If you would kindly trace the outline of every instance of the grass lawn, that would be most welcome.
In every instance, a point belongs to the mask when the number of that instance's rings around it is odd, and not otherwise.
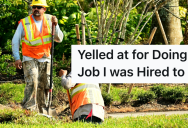
[[[105,119],[105,121],[100,125],[93,124],[89,123],[77,122],[73,122],[65,117],[61,119],[57,118],[58,119],[50,119],[32,112],[19,109],[9,109],[11,110],[4,109],[0,109],[0,128],[20,128],[24,127],[29,128],[44,128],[48,127],[51,128],[58,127],[56,128],[76,127],[74,128],[81,127],[79,128],[86,127],[94,127],[121,128],[133,128],[143,128],[147,127],[156,128],[162,127],[167,128],[177,127],[184,128],[188,127],[188,114],[180,115],[175,115],[167,116],[163,115],[159,116],[145,116],[133,117],[117,118],[113,118]],[[6,104],[12,102],[21,103],[22,100],[24,96],[24,92],[25,84],[20,84],[6,83],[4,84],[0,84],[0,104]],[[119,101],[121,100],[119,94],[122,90],[123,91],[127,92],[127,89],[120,89],[113,87],[111,89],[111,93],[115,100],[115,101]],[[136,96],[138,92],[143,91],[143,89],[135,88],[134,87],[132,93]]]
[[[20,103],[21,103],[22,99],[23,101],[24,96],[24,92],[25,84],[19,84],[7,83],[3,83],[5,84],[0,84],[0,104],[5,104],[13,102]]]
[[[96,127],[103,128],[101,127],[114,128],[139,128],[144,128],[148,127],[155,128],[177,128],[184,128],[188,127],[188,115],[186,114],[184,115],[175,115],[167,116],[163,115],[159,116],[147,116],[131,117],[119,118],[115,118],[105,119],[105,120],[101,125],[88,123],[78,122],[66,122],[62,120],[55,120],[49,119],[45,117],[39,116],[27,117],[23,117],[17,120],[10,122],[0,124],[0,128],[19,128],[23,127],[32,128],[56,128],[54,127],[60,128],[64,128],[68,127],[75,128],[92,127]]]

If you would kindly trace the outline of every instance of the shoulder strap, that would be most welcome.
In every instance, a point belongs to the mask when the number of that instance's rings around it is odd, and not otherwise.
[[[32,25],[31,21],[30,16],[29,16],[25,17],[25,18],[21,20],[23,28],[24,28],[25,35],[25,39],[29,40],[33,40],[32,39],[33,36],[31,32],[32,30]]]
[[[51,30],[52,28],[52,20],[51,22],[52,15],[48,14],[45,14],[46,19],[50,27]]]

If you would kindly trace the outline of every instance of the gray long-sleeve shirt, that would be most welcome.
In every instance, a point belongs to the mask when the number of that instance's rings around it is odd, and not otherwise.
[[[89,104],[81,106],[75,111],[73,119],[75,119],[82,115],[88,115],[90,112],[92,108],[92,115],[95,116],[99,118],[103,121],[104,121],[104,108],[102,106],[94,104]],[[66,76],[64,74],[61,78],[61,82],[62,86],[66,89],[69,89],[75,86],[76,84],[77,83],[72,83],[71,72]]]

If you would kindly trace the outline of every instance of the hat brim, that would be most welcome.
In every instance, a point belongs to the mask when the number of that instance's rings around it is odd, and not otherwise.
[[[38,6],[49,7],[48,5],[40,4],[32,4],[29,6]]]

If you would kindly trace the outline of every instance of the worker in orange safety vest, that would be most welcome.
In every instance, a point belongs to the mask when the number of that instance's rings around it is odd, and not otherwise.
[[[24,98],[22,103],[23,107],[23,108],[35,111],[42,113],[42,108],[47,106],[48,100],[48,92],[50,85],[50,60],[51,58],[50,51],[52,43],[52,23],[55,24],[55,29],[54,40],[57,42],[62,42],[63,38],[63,34],[59,27],[57,18],[56,17],[49,14],[45,14],[46,9],[47,5],[46,0],[33,0],[31,5],[29,6],[32,6],[32,14],[20,20],[16,31],[12,40],[12,46],[13,56],[15,60],[15,65],[17,69],[22,69],[22,64],[23,62],[24,79],[25,77],[26,86],[24,92]],[[22,47],[22,51],[23,57],[22,61],[21,61],[19,53],[19,48],[21,42]]]
[[[75,84],[77,83],[72,83],[71,78],[71,71],[67,76],[67,70],[62,70],[62,68],[59,72],[59,76],[61,77],[61,85],[66,89],[70,89],[71,105],[70,103],[71,109],[70,107],[72,115],[74,121],[81,120],[88,122],[100,123],[104,121],[104,102],[103,98],[101,94],[101,91],[99,87],[99,84],[95,83],[83,83]]]

